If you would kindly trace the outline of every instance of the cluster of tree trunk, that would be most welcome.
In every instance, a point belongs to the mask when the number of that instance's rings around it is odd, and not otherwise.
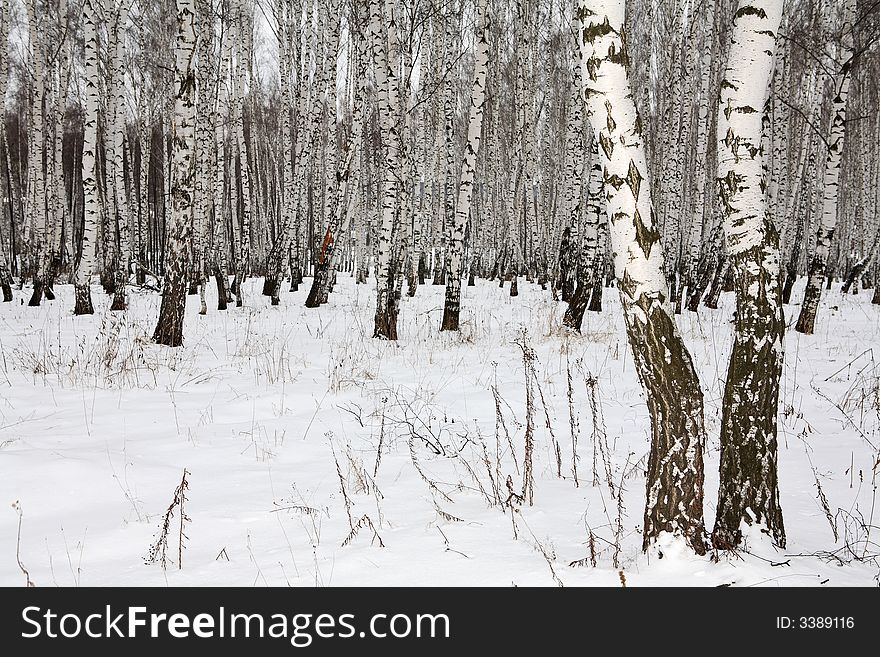
[[[516,297],[522,277],[564,302],[564,326],[579,332],[587,310],[602,311],[603,289],[615,286],[652,421],[644,536],[646,549],[666,533],[683,537],[697,554],[708,549],[703,517],[703,399],[694,365],[676,326],[677,313],[718,307],[721,291],[735,293],[734,343],[726,381],[721,434],[721,478],[712,544],[719,549],[739,545],[743,524],[760,524],[780,546],[786,541],[778,494],[776,424],[786,315],[798,276],[807,278],[794,329],[814,333],[823,291],[839,280],[845,292],[874,287],[873,303],[880,303],[880,4],[866,0],[788,0],[742,0],[559,0],[362,0],[25,0],[23,13],[4,0],[0,2],[0,94],[7,110],[0,131],[0,290],[7,303],[27,284],[30,306],[53,299],[56,283],[73,283],[76,315],[94,313],[93,278],[97,276],[115,311],[125,311],[131,286],[150,287],[163,295],[153,340],[169,346],[183,345],[186,296],[198,295],[199,313],[208,313],[207,288],[216,287],[217,310],[260,301],[245,297],[255,276],[273,305],[307,281],[306,307],[327,304],[340,272],[375,285],[374,337],[397,340],[399,304],[425,283],[446,286],[440,331],[459,331],[468,286],[478,277],[496,281]]]

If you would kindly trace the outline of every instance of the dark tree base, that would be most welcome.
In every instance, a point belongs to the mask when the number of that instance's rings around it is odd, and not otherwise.
[[[761,245],[732,257],[737,293],[735,337],[729,364],[722,407],[721,445],[718,502],[712,540],[713,546],[719,549],[733,549],[742,541],[741,524],[762,523],[778,546],[785,547],[785,534],[778,490],[777,447],[777,420],[779,385],[783,364],[781,345],[785,327],[779,280],[771,277],[760,265],[768,258]],[[756,285],[760,292],[756,296],[748,291]]]
[[[90,291],[90,287],[87,285],[85,286],[75,286],[75,303],[74,314],[78,316],[88,314],[94,314]]]
[[[382,314],[377,313],[375,319],[374,338],[390,340],[397,340],[397,312],[390,310]]]
[[[0,287],[2,289],[3,297],[3,302],[10,302],[13,300],[13,296],[12,289],[11,285],[7,283],[3,283]]]
[[[116,285],[115,276],[108,272],[102,272],[100,276],[100,281],[106,295],[111,295],[115,294],[116,290]]]
[[[116,293],[114,297],[112,304],[109,311],[126,311],[126,303],[124,294]]]
[[[227,310],[227,304],[228,302],[224,282],[225,278],[223,274],[217,273],[215,276],[215,280],[218,293],[218,305],[217,307],[218,311],[223,311]]]
[[[601,278],[598,278],[593,285],[590,301],[587,309],[592,312],[602,312],[603,287]]]
[[[563,324],[568,328],[577,331],[581,330],[583,318],[586,309],[590,299],[591,289],[586,281],[582,281],[578,285],[566,310],[563,319]]]
[[[35,278],[33,286],[33,291],[30,299],[28,303],[28,307],[40,307],[41,301],[43,294],[43,282]]]
[[[673,319],[657,301],[647,301],[647,321],[641,321],[626,313],[627,335],[641,383],[646,391],[646,399],[650,417],[652,438],[646,473],[647,504],[645,509],[643,549],[647,550],[662,533],[666,532],[683,537],[697,555],[706,554],[705,530],[703,520],[703,490],[704,478],[703,453],[705,438],[703,419],[703,396],[691,358],[675,326]],[[644,309],[643,296],[637,303]]]

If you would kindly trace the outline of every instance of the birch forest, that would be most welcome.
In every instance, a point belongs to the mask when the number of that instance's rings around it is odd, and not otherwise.
[[[0,95],[6,104],[0,142],[0,490],[18,505],[0,520],[0,584],[73,583],[355,584],[694,585],[806,584],[866,585],[880,580],[880,285],[880,1],[867,0],[1,0]],[[58,574],[73,538],[85,567]],[[167,535],[168,513],[180,520],[180,535]]]

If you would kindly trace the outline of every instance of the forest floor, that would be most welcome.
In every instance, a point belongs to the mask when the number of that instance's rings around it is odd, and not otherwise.
[[[488,281],[464,290],[461,334],[439,334],[444,289],[428,285],[402,303],[396,344],[371,339],[374,284],[357,286],[342,274],[328,305],[314,311],[303,307],[307,284],[272,308],[254,279],[246,287],[245,307],[217,313],[210,293],[208,316],[199,316],[196,297],[188,298],[184,348],[170,349],[150,343],[160,296],[135,289],[127,313],[109,313],[109,299],[94,287],[95,315],[74,318],[71,285],[57,286],[57,300],[29,309],[26,289],[0,308],[0,585],[72,586],[77,585],[563,585],[826,586],[877,585],[880,571],[880,464],[880,306],[870,305],[870,292],[844,296],[836,289],[825,293],[814,337],[788,331],[780,407],[780,489],[789,545],[778,550],[763,536],[750,535],[743,551],[699,558],[667,548],[663,558],[640,552],[649,426],[615,291],[607,289],[604,313],[587,313],[582,336],[560,329],[564,305],[536,286],[522,283],[517,299]],[[724,295],[722,307],[677,318],[702,381],[706,407],[706,523],[711,530],[716,497],[721,401],[731,337],[732,295]],[[533,426],[533,504],[522,500],[528,426]],[[182,564],[180,560],[180,508],[172,503],[186,468]],[[531,381],[532,420],[526,410],[527,381]],[[534,355],[527,378],[523,350]],[[791,326],[798,307],[785,308]],[[166,538],[161,531],[171,505]]]

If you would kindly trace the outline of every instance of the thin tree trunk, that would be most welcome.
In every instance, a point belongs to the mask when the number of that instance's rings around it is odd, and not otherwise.
[[[839,58],[842,63],[834,79],[834,95],[832,103],[832,120],[823,183],[822,215],[816,235],[816,247],[809,269],[807,286],[795,330],[808,335],[813,333],[817,311],[821,296],[831,244],[837,222],[840,172],[846,126],[847,102],[851,80],[851,71],[853,51],[853,24],[855,20],[855,0],[847,0],[843,9],[843,35]]]
[[[127,0],[121,0],[115,22],[114,50],[112,54],[113,77],[112,102],[112,155],[112,182],[116,211],[116,225],[119,237],[119,250],[115,273],[115,288],[111,311],[126,310],[126,288],[131,262],[130,235],[130,216],[128,200],[125,187],[124,164],[124,144],[126,124],[125,77],[125,53],[126,49],[125,36],[129,14]]]
[[[379,114],[384,137],[383,143],[384,159],[380,226],[378,233],[377,268],[377,302],[374,324],[374,337],[397,340],[397,301],[394,294],[394,286],[396,276],[395,238],[398,206],[398,179],[400,171],[400,119],[398,115],[399,103],[398,48],[396,6],[394,0],[385,0],[384,18],[381,0],[370,0],[370,32],[372,43],[376,83],[379,94]]]
[[[186,300],[188,268],[187,258],[193,230],[193,212],[195,137],[195,71],[193,67],[193,54],[196,44],[195,21],[195,0],[177,0],[177,32],[175,53],[176,57],[174,80],[175,97],[174,108],[174,137],[172,143],[171,179],[170,183],[171,209],[166,235],[166,247],[163,291],[159,317],[152,339],[159,344],[175,347],[182,345],[184,314]]]
[[[84,84],[85,88],[83,152],[82,161],[82,180],[84,199],[84,222],[81,240],[81,251],[74,278],[75,290],[75,315],[93,314],[90,284],[97,260],[97,233],[101,210],[98,189],[98,173],[96,162],[98,143],[98,120],[100,87],[99,78],[97,21],[94,0],[82,0],[82,15],[84,34],[85,72]]]
[[[489,38],[490,20],[487,8],[487,0],[478,0],[477,9],[478,20],[475,49],[475,59],[469,116],[467,142],[459,183],[458,196],[449,247],[449,263],[444,310],[440,330],[459,330],[461,283],[463,272],[463,243],[465,228],[470,217],[477,157],[480,150],[489,57]]]

